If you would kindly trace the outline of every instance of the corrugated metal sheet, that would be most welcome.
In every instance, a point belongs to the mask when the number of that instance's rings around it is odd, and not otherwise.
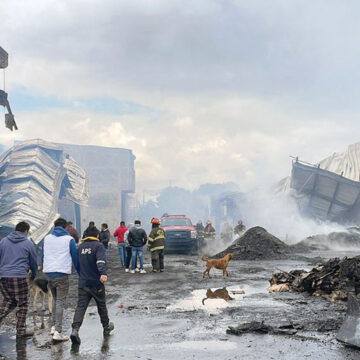
[[[326,220],[342,222],[351,221],[358,213],[360,207],[359,203],[360,195],[360,182],[355,181],[330,171],[322,169],[321,166],[311,166],[295,161],[293,163],[291,181],[290,187],[296,190],[296,194],[301,211],[308,215],[322,220]]]
[[[31,227],[31,236],[35,243],[40,242],[52,226],[54,220],[58,217],[57,209],[59,197],[64,197],[72,201],[83,205],[87,203],[88,195],[88,181],[86,172],[67,154],[60,147],[41,140],[33,140],[24,142],[11,148],[0,157],[0,223],[3,229],[13,229],[16,224],[21,221],[28,221]]]

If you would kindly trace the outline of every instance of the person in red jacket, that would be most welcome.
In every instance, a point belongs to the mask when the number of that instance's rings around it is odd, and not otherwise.
[[[122,266],[125,266],[125,249],[124,236],[125,232],[129,229],[125,226],[125,222],[121,220],[120,225],[115,231],[113,235],[115,236],[113,237],[117,237],[118,243],[118,250],[121,263]]]

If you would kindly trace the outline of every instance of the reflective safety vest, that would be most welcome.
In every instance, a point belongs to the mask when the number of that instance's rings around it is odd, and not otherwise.
[[[163,229],[159,227],[153,229],[152,230],[149,235],[148,240],[148,247],[151,252],[158,250],[163,250],[165,246],[165,233]]]

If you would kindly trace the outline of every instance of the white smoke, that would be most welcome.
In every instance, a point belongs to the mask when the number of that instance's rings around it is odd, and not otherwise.
[[[332,232],[336,232],[347,231],[346,227],[333,222],[328,222],[320,221],[310,218],[305,217],[301,215],[296,200],[287,192],[275,192],[271,190],[261,189],[251,192],[246,195],[246,201],[239,205],[245,226],[248,228],[255,226],[261,226],[271,233],[285,242],[289,244],[294,244],[312,235],[323,234],[327,235]]]

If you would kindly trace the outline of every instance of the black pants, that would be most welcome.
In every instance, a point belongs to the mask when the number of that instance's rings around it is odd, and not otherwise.
[[[126,253],[125,264],[125,268],[129,269],[131,261],[132,255],[132,248],[130,246],[126,246]],[[137,266],[137,258],[136,260],[135,267]]]
[[[164,270],[164,250],[154,250],[156,251],[152,251],[151,254],[152,266],[154,270]]]
[[[109,325],[109,320],[108,313],[106,305],[105,296],[105,288],[103,284],[98,286],[89,288],[89,287],[78,288],[78,300],[77,307],[75,311],[72,328],[79,329],[81,325],[88,306],[91,299],[94,298],[96,303],[101,322],[104,328]]]

